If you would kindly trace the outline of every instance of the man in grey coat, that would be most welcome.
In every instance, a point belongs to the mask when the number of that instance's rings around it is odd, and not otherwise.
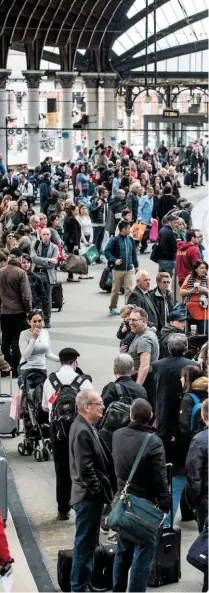
[[[52,286],[56,283],[57,277],[56,268],[58,261],[59,251],[56,245],[51,242],[51,231],[47,228],[43,228],[41,235],[41,240],[36,242],[34,249],[32,258],[35,265],[35,271],[40,275],[43,282],[44,287],[46,295],[46,299],[43,305],[43,309],[45,325],[46,329],[51,327],[50,323],[52,302]]]

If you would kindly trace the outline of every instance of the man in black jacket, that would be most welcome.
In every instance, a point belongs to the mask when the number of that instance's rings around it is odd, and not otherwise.
[[[158,241],[159,247],[160,257],[158,260],[159,272],[168,272],[172,276],[173,271],[175,267],[176,261],[176,256],[177,246],[176,237],[174,232],[177,227],[179,217],[176,215],[171,213],[166,216],[163,226],[160,230],[158,237]]]
[[[117,481],[117,493],[121,493],[124,488],[139,449],[148,433],[152,433],[152,429],[148,424],[152,416],[152,409],[150,404],[143,399],[137,398],[131,406],[130,421],[129,425],[116,431],[113,436],[113,457]],[[164,512],[168,512],[170,507],[170,497],[167,479],[166,465],[164,448],[161,439],[154,433],[149,442],[131,482],[128,490],[130,493],[148,500],[160,507]],[[117,551],[115,555],[113,571],[113,592],[118,591],[127,591],[128,573],[131,566],[129,585],[129,591],[141,592],[146,590],[147,583],[154,549],[153,545],[142,547],[136,545],[119,535]]]
[[[158,331],[160,328],[160,320],[158,311],[149,294],[151,281],[150,274],[144,270],[140,270],[136,275],[136,286],[129,297],[127,303],[128,304],[136,305],[138,307],[145,309],[148,315],[148,326],[155,326]]]
[[[115,199],[110,202],[109,207],[114,216],[114,232],[110,234],[114,234],[117,225],[120,220],[121,220],[122,216],[122,212],[125,207],[125,191],[121,189],[119,189],[117,193],[117,195]]]
[[[107,217],[107,213],[108,209],[107,204],[108,190],[102,186],[97,186],[97,196],[91,199],[91,207],[90,214],[93,226],[93,242],[96,246],[99,253],[100,253],[102,243],[104,238],[105,226]],[[96,263],[102,263],[99,257]]]
[[[76,397],[76,403],[78,415],[71,427],[69,439],[70,473],[72,481],[71,500],[76,516],[76,531],[73,554],[71,576],[71,591],[88,591],[91,581],[95,548],[98,543],[100,526],[104,502],[110,503],[113,495],[110,481],[110,477],[113,473],[112,459],[108,451],[101,443],[93,425],[102,419],[104,405],[101,396],[94,391],[87,390],[79,393]]]
[[[168,347],[170,356],[157,361],[152,365],[154,381],[156,392],[156,426],[158,433],[162,439],[165,447],[167,462],[176,462],[175,440],[178,434],[178,427],[179,409],[182,396],[182,388],[180,378],[182,368],[187,365],[198,364],[184,356],[188,350],[188,341],[185,335],[176,333],[169,336]]]
[[[160,225],[164,216],[170,212],[176,205],[177,207],[177,199],[172,193],[172,187],[170,183],[166,183],[165,187],[164,187],[162,196],[158,199],[157,213]]]

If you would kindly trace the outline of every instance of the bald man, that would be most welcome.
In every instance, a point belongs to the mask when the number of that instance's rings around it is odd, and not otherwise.
[[[148,315],[148,326],[154,326],[158,332],[160,329],[160,320],[158,311],[153,302],[149,294],[151,284],[151,280],[150,275],[146,270],[140,270],[136,275],[136,285],[129,297],[127,304],[133,304],[141,308],[145,309]]]
[[[76,531],[73,554],[71,576],[71,591],[88,591],[92,576],[94,552],[99,540],[99,533],[104,503],[110,503],[113,495],[109,476],[114,473],[112,459],[108,449],[104,448],[100,441],[94,425],[102,418],[104,406],[101,396],[93,390],[83,390],[76,397],[76,403],[78,414],[71,427],[69,441],[70,471],[72,483],[71,502],[76,515]]]

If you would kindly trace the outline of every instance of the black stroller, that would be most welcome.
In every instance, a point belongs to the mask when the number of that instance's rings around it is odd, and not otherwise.
[[[20,386],[22,390],[22,413],[23,425],[24,441],[18,444],[18,451],[21,456],[34,454],[36,461],[49,461],[51,449],[50,436],[50,432],[48,414],[44,412],[41,406],[43,389],[43,386],[46,379],[46,375],[44,371],[37,369],[28,369],[25,373],[22,382],[20,380]]]

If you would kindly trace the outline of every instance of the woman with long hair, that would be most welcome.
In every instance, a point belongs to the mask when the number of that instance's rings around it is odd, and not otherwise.
[[[93,228],[91,219],[89,216],[88,211],[85,205],[81,204],[79,206],[79,214],[77,218],[78,221],[81,227],[81,240],[84,245],[89,246],[92,244],[93,240]]]
[[[197,333],[202,334],[208,334],[208,303],[209,289],[208,266],[207,262],[203,260],[197,260],[194,265],[191,273],[184,281],[180,289],[180,295],[185,298],[185,302],[190,316],[189,325],[194,324],[197,326]]]

